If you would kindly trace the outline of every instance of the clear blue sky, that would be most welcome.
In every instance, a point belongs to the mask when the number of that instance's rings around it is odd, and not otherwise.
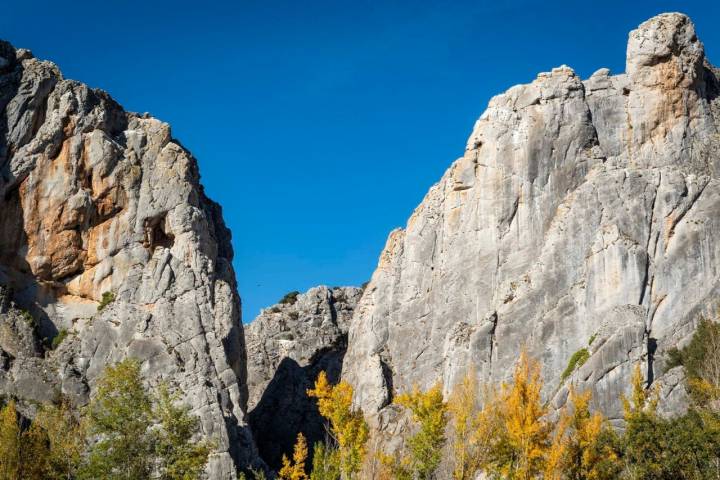
[[[664,11],[683,11],[693,18],[710,59],[720,64],[720,1],[646,2],[615,1],[467,2],[298,0],[219,1],[87,0],[60,1],[4,0],[0,17],[0,37],[58,63],[66,76],[105,89],[130,111],[148,112],[172,124],[174,135],[197,156],[207,193],[223,205],[225,218],[233,232],[236,268],[246,322],[289,290],[304,290],[317,284],[358,285],[369,279],[390,229],[404,225],[411,211],[454,159],[462,155],[465,139],[491,96],[565,63],[585,78],[601,66],[622,72],[627,33],[648,17]]]

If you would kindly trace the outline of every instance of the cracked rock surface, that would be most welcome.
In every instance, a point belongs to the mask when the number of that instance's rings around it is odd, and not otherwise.
[[[413,213],[405,228],[392,232],[351,324],[342,377],[356,386],[355,401],[369,414],[375,427],[390,433],[396,427],[390,403],[394,392],[409,390],[414,384],[427,388],[440,379],[447,394],[471,366],[482,382],[507,380],[522,347],[542,362],[546,397],[557,407],[564,404],[570,382],[593,389],[596,405],[614,420],[621,419],[620,394],[628,389],[633,366],[640,363],[649,383],[660,383],[666,412],[681,412],[686,400],[681,390],[682,371],[665,369],[667,350],[689,340],[701,315],[711,316],[717,311],[720,286],[720,130],[720,87],[717,71],[707,61],[691,20],[674,12],[651,18],[629,34],[626,73],[613,75],[603,68],[583,82],[569,67],[559,67],[493,98],[473,128],[463,157],[454,162]],[[586,347],[590,358],[564,381],[561,376],[573,354]]]
[[[199,416],[203,434],[218,444],[209,461],[208,476],[214,479],[235,479],[237,468],[257,461],[255,451],[245,420],[247,395],[244,339],[232,260],[230,233],[223,223],[220,207],[207,198],[200,183],[196,159],[172,137],[169,126],[153,117],[126,112],[107,93],[64,78],[55,64],[34,58],[30,52],[0,41],[0,285],[13,290],[13,305],[0,312],[0,343],[6,368],[0,374],[0,388],[30,400],[47,400],[47,389],[70,396],[77,405],[87,402],[99,373],[108,365],[129,356],[142,360],[144,378],[151,384],[167,382]],[[35,351],[18,309],[28,310],[37,338],[51,339],[64,329],[68,337],[52,352]],[[47,373],[46,377],[22,374],[22,361]],[[98,312],[103,294],[110,292],[115,300]]]
[[[291,452],[298,433],[302,432],[311,444],[325,440],[325,430],[314,400],[307,397],[306,390],[312,387],[320,371],[325,371],[333,384],[339,380],[347,342],[347,334],[354,309],[362,294],[362,288],[341,287],[329,288],[321,285],[303,293],[289,296],[282,302],[263,310],[257,318],[245,327],[248,360],[249,420],[261,456],[274,470],[280,467],[283,453]]]

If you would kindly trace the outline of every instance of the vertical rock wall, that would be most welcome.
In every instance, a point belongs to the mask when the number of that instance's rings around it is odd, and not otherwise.
[[[64,78],[56,66],[2,42],[0,50],[0,284],[14,288],[14,300],[34,317],[38,335],[50,339],[64,329],[70,334],[57,350],[46,353],[44,361],[51,372],[49,385],[81,404],[86,402],[98,375],[108,365],[131,355],[143,361],[143,374],[149,383],[168,382],[200,417],[203,434],[214,439],[218,445],[207,470],[212,479],[234,479],[236,467],[255,461],[255,450],[245,422],[247,395],[244,339],[234,274],[229,230],[225,227],[219,206],[207,198],[199,181],[197,162],[172,136],[168,125],[149,116],[126,112],[104,92]],[[110,292],[115,300],[98,312],[103,294]]]
[[[492,99],[472,131],[464,156],[453,163],[439,183],[432,187],[403,229],[392,232],[352,322],[342,376],[356,386],[356,402],[370,414],[376,427],[389,430],[393,427],[391,401],[393,392],[442,381],[447,393],[472,366],[482,382],[508,379],[521,347],[542,361],[546,395],[557,407],[564,403],[570,381],[593,389],[597,405],[612,419],[621,418],[619,395],[627,389],[633,365],[641,362],[649,382],[660,382],[667,409],[682,409],[681,371],[665,371],[665,351],[688,340],[700,315],[716,312],[720,282],[720,200],[720,101],[716,70],[709,66],[690,19],[680,14],[663,14],[644,23],[629,36],[626,73],[612,77],[604,68],[583,82],[568,66],[557,68]],[[587,347],[591,358],[565,381],[560,377],[573,353]]]

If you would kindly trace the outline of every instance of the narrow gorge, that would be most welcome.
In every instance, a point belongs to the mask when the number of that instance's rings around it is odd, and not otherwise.
[[[430,189],[403,228],[391,231],[368,285],[361,287],[320,287],[290,294],[243,326],[233,262],[232,239],[219,206],[205,195],[195,157],[172,136],[169,125],[151,116],[127,112],[105,92],[64,78],[58,67],[4,41],[0,45],[0,396],[16,399],[22,418],[33,419],[39,406],[66,398],[79,410],[93,398],[98,377],[107,366],[129,357],[141,360],[143,379],[150,385],[167,384],[200,420],[201,435],[215,442],[206,470],[206,478],[226,480],[249,468],[277,470],[300,432],[312,443],[324,441],[327,429],[315,402],[306,393],[322,370],[334,384],[343,379],[354,387],[353,405],[363,410],[375,441],[395,447],[407,421],[393,398],[415,386],[426,389],[439,382],[446,396],[471,371],[481,385],[509,380],[523,348],[542,364],[543,395],[554,412],[567,404],[570,384],[592,391],[595,405],[615,427],[624,424],[620,395],[629,392],[632,369],[641,364],[646,386],[659,389],[659,408],[666,417],[684,413],[688,406],[684,369],[670,363],[670,352],[688,344],[701,318],[714,318],[720,305],[720,70],[710,64],[689,17],[671,12],[651,18],[629,34],[625,73],[613,74],[603,67],[583,81],[570,67],[560,66],[493,98],[475,124],[463,154]]]

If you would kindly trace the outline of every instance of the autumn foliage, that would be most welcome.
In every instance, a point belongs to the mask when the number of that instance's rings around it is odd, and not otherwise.
[[[285,454],[282,458],[282,467],[278,474],[280,480],[307,480],[308,477],[306,473],[306,463],[308,455],[308,448],[306,440],[303,434],[299,433],[295,444],[291,462]]]
[[[361,411],[352,407],[353,387],[348,383],[344,381],[332,386],[328,380],[325,372],[320,372],[313,389],[306,391],[309,396],[317,399],[317,403],[320,414],[328,421],[329,433],[334,451],[329,461],[336,461],[339,471],[343,478],[348,479],[353,478],[360,471],[366,452],[366,446],[369,432],[367,424]]]

